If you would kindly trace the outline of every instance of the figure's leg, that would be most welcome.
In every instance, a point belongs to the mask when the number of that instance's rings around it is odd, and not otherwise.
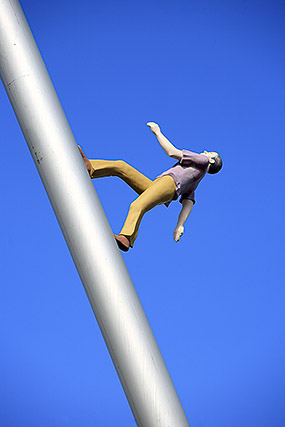
[[[98,160],[90,160],[92,171],[91,178],[96,178],[110,176],[116,176],[120,178],[124,181],[135,191],[139,194],[143,193],[152,183],[153,181],[125,162],[121,160],[114,161]]]
[[[134,242],[137,237],[138,233],[139,226],[142,218],[145,213],[157,205],[165,203],[173,198],[175,194],[176,190],[176,186],[174,181],[171,176],[165,176],[155,180],[130,206],[128,214],[126,220],[122,229],[119,236],[125,236],[128,240],[131,247],[133,247]]]
[[[111,176],[116,176],[120,178],[126,182],[131,188],[139,194],[143,192],[151,185],[153,181],[148,178],[144,175],[131,166],[125,162],[120,160],[116,161],[96,160],[88,159],[83,152],[80,146],[78,146],[86,167],[92,179],[97,178]]]

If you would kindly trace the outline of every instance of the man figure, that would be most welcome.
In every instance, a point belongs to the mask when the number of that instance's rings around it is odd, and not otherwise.
[[[192,210],[195,200],[195,191],[199,183],[208,171],[209,174],[216,174],[222,167],[222,160],[218,153],[205,151],[199,154],[186,150],[179,150],[163,135],[158,125],[153,122],[146,123],[155,135],[158,141],[169,157],[179,160],[173,167],[159,175],[154,181],[151,180],[123,161],[88,160],[79,146],[79,148],[86,167],[92,179],[101,177],[112,176],[116,176],[122,179],[140,195],[130,206],[126,220],[119,235],[114,235],[120,249],[127,252],[133,245],[138,233],[139,226],[142,218],[145,213],[157,205],[165,203],[167,207],[174,200],[181,196],[180,200],[182,207],[174,233],[174,239],[177,243],[184,232],[184,224]]]

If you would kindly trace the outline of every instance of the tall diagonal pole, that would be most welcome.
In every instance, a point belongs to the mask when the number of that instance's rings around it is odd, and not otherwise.
[[[149,427],[183,427],[189,425],[152,332],[113,236],[94,188],[84,166],[68,123],[18,0],[0,0],[0,70],[1,78],[8,95],[63,233],[116,369],[138,426]]]

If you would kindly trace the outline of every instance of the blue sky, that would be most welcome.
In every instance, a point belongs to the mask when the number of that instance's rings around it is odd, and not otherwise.
[[[139,1],[43,1],[22,0],[22,4],[77,141],[89,157],[126,160],[151,178],[172,165],[146,125],[146,121],[156,121],[175,146],[199,152],[205,149],[219,151],[225,161],[222,173],[204,178],[196,194],[197,201],[180,242],[175,244],[172,237],[180,207],[180,203],[158,207],[145,216],[134,249],[123,255],[191,426],[196,427],[269,427],[283,427],[285,423],[284,396],[285,392],[284,235],[283,167],[285,126],[284,37],[285,2],[280,0],[238,1],[213,0]],[[135,426],[134,420],[90,306],[3,87],[0,87],[1,139],[1,247],[0,326],[1,341],[0,364],[0,424],[4,427],[20,427]],[[93,182],[114,232],[119,231],[135,193],[115,177]]]

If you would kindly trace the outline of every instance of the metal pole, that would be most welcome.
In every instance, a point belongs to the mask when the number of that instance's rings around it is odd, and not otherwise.
[[[74,138],[21,7],[17,0],[0,0],[0,70],[1,78],[14,110],[63,233],[106,343],[138,426],[149,427],[180,427],[189,425],[154,337],[121,255],[117,248],[110,228],[94,188],[82,161]]]

